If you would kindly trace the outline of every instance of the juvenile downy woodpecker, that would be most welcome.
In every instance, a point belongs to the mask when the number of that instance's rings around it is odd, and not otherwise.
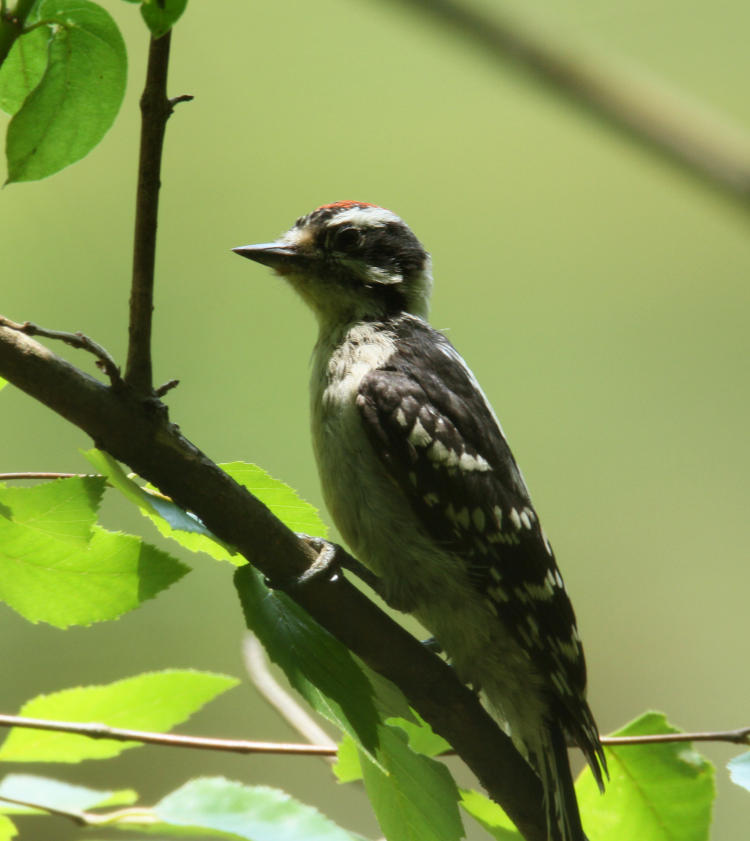
[[[325,501],[341,534],[355,555],[380,578],[382,595],[393,606],[412,613],[432,633],[463,681],[481,689],[485,703],[542,780],[549,836],[564,841],[584,841],[567,753],[568,740],[581,748],[601,788],[605,761],[594,720],[585,697],[586,669],[574,613],[552,551],[499,422],[470,369],[446,337],[426,323],[432,282],[430,257],[407,225],[392,212],[365,202],[341,201],[319,207],[299,220],[275,242],[234,248],[236,253],[275,269],[299,294],[318,317],[319,334],[312,361],[311,392],[312,435]]]

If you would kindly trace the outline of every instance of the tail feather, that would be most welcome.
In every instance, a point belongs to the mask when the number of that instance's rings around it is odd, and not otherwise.
[[[550,840],[555,839],[562,841],[588,841],[582,827],[567,750],[566,740],[561,728],[555,724],[551,724],[548,731],[549,741],[538,764],[537,769],[543,783],[548,836]]]

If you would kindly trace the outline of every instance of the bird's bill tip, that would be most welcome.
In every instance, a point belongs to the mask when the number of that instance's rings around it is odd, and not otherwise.
[[[295,250],[287,245],[284,245],[277,242],[264,243],[247,245],[235,247],[231,249],[234,253],[268,266],[275,268],[286,265],[295,260],[299,256]]]

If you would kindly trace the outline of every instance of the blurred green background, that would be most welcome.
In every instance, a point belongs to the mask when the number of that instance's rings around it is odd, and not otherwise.
[[[322,506],[308,435],[307,364],[314,338],[314,322],[299,300],[266,270],[231,255],[231,246],[270,239],[318,204],[349,197],[386,205],[404,217],[433,255],[436,281],[432,318],[465,355],[499,413],[555,548],[579,617],[588,656],[591,704],[605,733],[651,707],[690,731],[748,725],[748,479],[750,245],[748,212],[580,111],[524,74],[391,2],[321,0],[309,3],[192,3],[174,31],[170,94],[193,93],[196,102],[179,106],[168,127],[158,250],[155,374],[158,383],[178,376],[182,385],[168,396],[172,419],[213,459],[255,461]],[[124,32],[131,60],[127,99],[113,130],[87,159],[47,181],[7,187],[0,195],[0,311],[12,318],[90,334],[124,362],[138,119],[147,35],[134,6],[104,0]],[[241,675],[241,618],[228,566],[189,556],[195,571],[165,596],[114,623],[66,632],[27,624],[7,609],[0,610],[0,710],[13,713],[31,695],[83,683],[102,683],[150,669],[189,665]],[[545,2],[532,10],[561,37],[584,38],[750,127],[748,95],[750,7],[744,2]],[[133,785],[150,802],[198,773],[283,787],[347,826],[376,838],[378,830],[361,791],[336,786],[321,760],[249,758],[142,748],[115,762],[36,770],[103,787]],[[91,445],[84,435],[10,387],[0,395],[0,470],[88,470],[77,449]],[[182,731],[262,739],[298,737],[245,685],[213,703]],[[737,749],[711,744],[704,751],[719,764],[714,840],[746,838],[748,794],[728,783],[723,765]],[[105,506],[105,525],[157,537],[138,515],[113,498]],[[53,836],[41,819],[26,819],[22,841]],[[87,357],[54,348],[93,372]],[[55,838],[76,834],[59,820]]]

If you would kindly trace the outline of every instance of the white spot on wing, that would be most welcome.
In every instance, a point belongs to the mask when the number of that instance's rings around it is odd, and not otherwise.
[[[416,446],[428,447],[432,441],[432,438],[423,426],[418,417],[408,437],[409,442]]]
[[[461,455],[458,461],[458,465],[460,469],[466,472],[477,471],[482,472],[491,470],[489,463],[480,455],[473,456],[464,451]]]

